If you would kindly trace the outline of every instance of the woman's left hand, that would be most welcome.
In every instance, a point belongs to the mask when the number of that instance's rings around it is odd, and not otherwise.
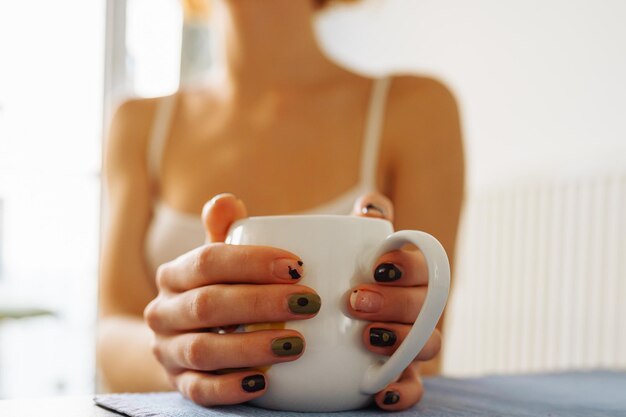
[[[362,338],[367,349],[378,354],[389,355],[393,354],[408,333],[417,317],[426,296],[428,277],[428,272],[424,256],[417,248],[412,247],[387,253],[377,260],[372,271],[376,284],[361,284],[353,288],[349,298],[349,310],[354,317],[371,322],[365,327]],[[376,404],[382,409],[395,411],[410,408],[420,400],[423,394],[423,387],[419,373],[417,361],[431,360],[439,353],[441,345],[441,334],[436,328],[414,361],[405,370],[397,381],[391,383],[384,389],[375,395]],[[393,205],[389,199],[377,193],[370,193],[361,197],[355,202],[353,214],[359,216],[384,218],[393,222]]]

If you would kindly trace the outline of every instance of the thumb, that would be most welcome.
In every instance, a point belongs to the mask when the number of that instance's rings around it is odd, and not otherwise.
[[[247,217],[247,211],[243,202],[234,195],[229,193],[218,194],[205,204],[202,211],[202,220],[206,235],[207,242],[224,242],[229,228],[234,221]]]

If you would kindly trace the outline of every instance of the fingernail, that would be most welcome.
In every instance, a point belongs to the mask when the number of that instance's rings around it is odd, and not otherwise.
[[[383,302],[383,297],[379,294],[375,292],[371,291],[361,290],[354,290],[350,297],[350,303],[352,308],[356,311],[371,313],[378,312],[382,308]]]
[[[379,328],[370,328],[370,344],[374,346],[383,347],[393,346],[396,342],[397,338],[396,334],[392,331],[387,329]]]
[[[361,213],[364,214],[369,215],[373,215],[371,214],[381,217],[385,217],[383,209],[373,204],[370,203],[361,209]]]
[[[399,401],[400,397],[399,393],[396,391],[387,391],[384,397],[383,404],[388,405],[396,404]]]
[[[303,265],[303,261],[287,258],[281,258],[274,261],[272,266],[273,274],[277,277],[281,279],[291,280],[295,280],[301,278],[304,274]]]
[[[377,266],[374,273],[374,277],[377,282],[392,282],[400,279],[402,275],[402,271],[393,264],[391,263],[384,263]]]
[[[321,301],[320,297],[316,294],[292,294],[288,299],[288,307],[291,312],[297,314],[313,314],[317,313],[320,309],[321,305]]]
[[[265,379],[262,374],[258,374],[243,378],[242,383],[242,388],[247,392],[251,393],[259,391],[264,389],[266,384],[265,383]]]
[[[288,337],[282,338],[274,339],[271,344],[271,348],[273,353],[277,356],[290,356],[299,355],[303,351],[304,345],[303,340],[298,337]]]

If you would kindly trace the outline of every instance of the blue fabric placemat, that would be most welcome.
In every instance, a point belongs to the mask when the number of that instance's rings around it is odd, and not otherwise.
[[[115,394],[95,396],[95,402],[99,405],[132,417],[264,417],[275,416],[279,417],[298,416],[314,417],[325,416],[351,417],[355,416],[432,417],[508,416],[517,417],[535,416],[558,417],[598,417],[603,416],[626,417],[626,372],[595,371],[591,372],[573,372],[554,374],[499,376],[460,379],[452,378],[424,378],[425,394],[421,402],[410,410],[390,414],[375,408],[339,413],[303,413],[271,411],[244,405],[203,408],[185,399],[179,393]]]

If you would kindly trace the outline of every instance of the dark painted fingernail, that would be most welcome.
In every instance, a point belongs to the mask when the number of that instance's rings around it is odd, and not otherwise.
[[[288,307],[291,312],[297,314],[313,314],[317,313],[320,309],[321,305],[321,301],[320,297],[316,294],[292,294],[288,299]]]
[[[271,348],[273,353],[277,356],[290,356],[299,355],[303,351],[304,345],[303,340],[298,337],[288,337],[284,338],[280,338],[272,340]]]
[[[401,270],[391,263],[384,263],[377,266],[374,273],[374,277],[377,282],[392,282],[397,280],[401,278],[402,274]]]
[[[395,391],[387,391],[384,397],[383,404],[388,405],[396,404],[399,401],[400,397],[399,393]]]
[[[361,213],[364,214],[368,215],[369,214],[374,214],[384,218],[385,215],[383,209],[373,204],[370,203],[361,209]]]
[[[251,393],[259,391],[264,389],[266,384],[265,383],[265,379],[263,375],[259,374],[246,377],[242,380],[242,388],[247,392]]]
[[[392,331],[387,329],[379,328],[370,328],[370,344],[374,346],[383,347],[393,346],[396,342],[397,338],[396,334]]]
[[[295,279],[299,279],[301,276],[297,269],[293,269],[290,267],[288,267],[288,272],[291,277],[291,278]]]

